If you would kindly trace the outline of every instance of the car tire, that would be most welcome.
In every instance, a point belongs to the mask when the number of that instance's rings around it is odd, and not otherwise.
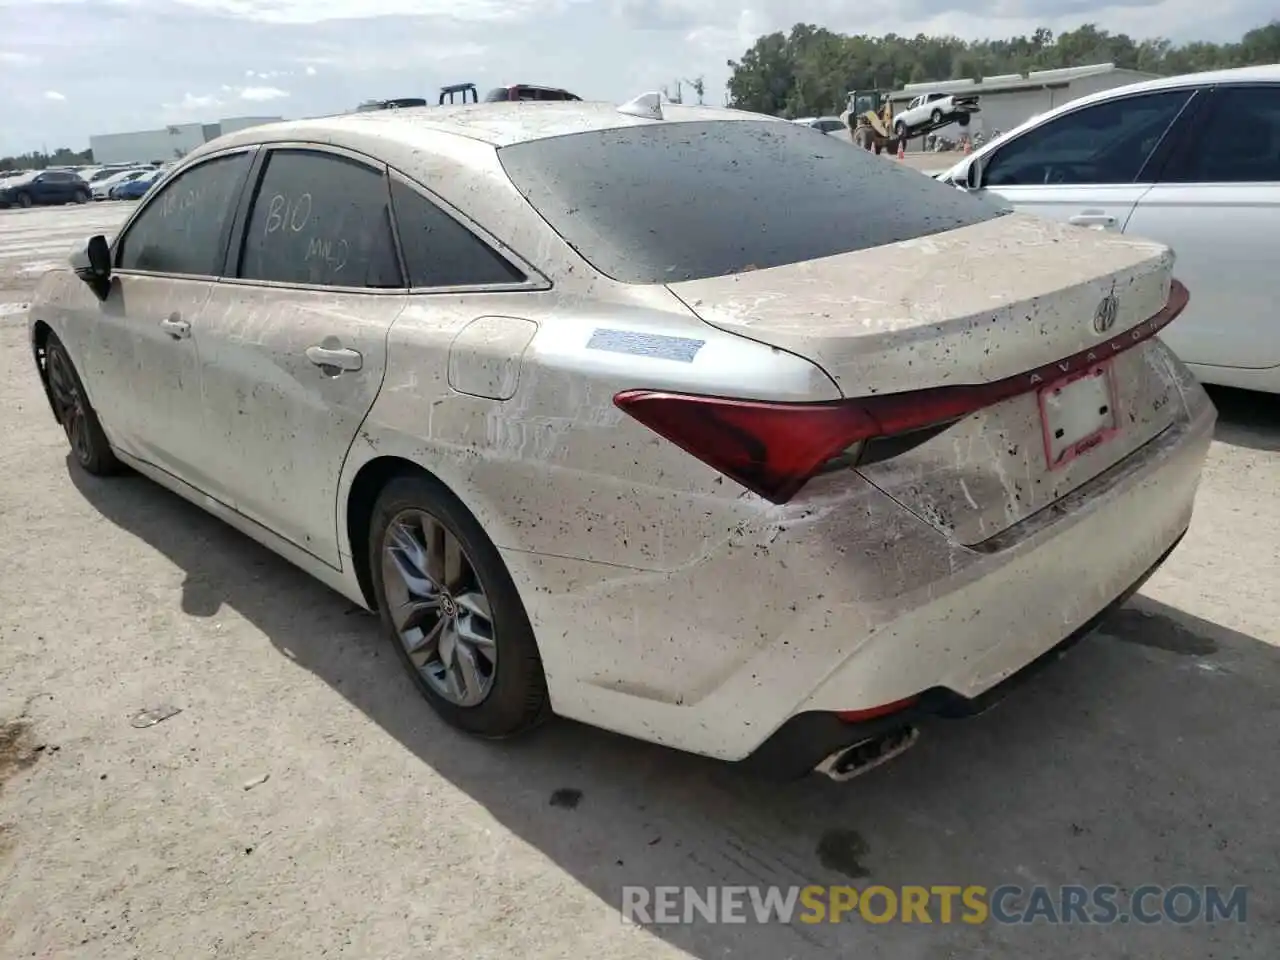
[[[439,482],[424,474],[394,477],[381,492],[373,509],[367,553],[378,611],[385,632],[424,698],[447,723],[468,733],[490,739],[508,738],[532,729],[550,715],[549,698],[541,659],[526,611],[500,553],[465,506]]]
[[[78,204],[83,204],[88,203],[91,199],[91,194],[86,190],[80,189],[75,192],[75,202]]]
[[[907,129],[905,122],[900,120],[894,124],[894,131],[896,138],[900,140],[906,137]]]
[[[114,454],[96,413],[88,399],[81,380],[64,346],[58,337],[51,333],[45,345],[45,366],[43,371],[55,415],[62,427],[70,445],[73,456],[80,468],[91,475],[104,476],[120,473],[122,465]]]
[[[940,109],[934,109],[931,114],[931,122],[935,125],[941,124],[943,120],[943,115]]]
[[[963,128],[968,127],[970,123],[970,115],[967,113],[961,113],[957,118],[958,125]]]
[[[30,208],[33,204],[32,196],[24,192],[18,194],[16,199],[19,206],[23,208]]]

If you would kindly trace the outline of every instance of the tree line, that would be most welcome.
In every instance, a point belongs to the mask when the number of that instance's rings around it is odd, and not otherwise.
[[[76,152],[66,147],[60,147],[52,153],[46,153],[39,151],[30,152],[15,156],[0,157],[0,171],[25,170],[41,170],[51,166],[73,166],[93,163],[92,151],[88,149]]]
[[[1193,42],[1177,46],[1164,38],[1136,39],[1124,33],[1113,34],[1090,23],[1057,35],[1043,26],[1028,36],[972,41],[949,36],[843,35],[815,25],[798,23],[786,34],[779,32],[759,37],[738,61],[730,60],[729,103],[736,108],[789,117],[837,114],[844,109],[848,90],[897,90],[907,83],[970,78],[1109,62],[1119,67],[1166,75],[1280,62],[1280,19],[1248,32],[1236,43]]]

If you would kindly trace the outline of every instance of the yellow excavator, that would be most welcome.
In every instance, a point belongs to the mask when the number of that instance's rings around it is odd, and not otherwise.
[[[899,139],[893,136],[893,110],[888,91],[874,90],[851,91],[848,96],[848,107],[840,117],[848,126],[854,144],[865,150],[880,154],[884,149],[896,153]]]

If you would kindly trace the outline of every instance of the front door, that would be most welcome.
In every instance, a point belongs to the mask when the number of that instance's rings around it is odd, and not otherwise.
[[[93,335],[94,351],[85,359],[92,378],[106,384],[111,404],[101,411],[108,433],[121,449],[197,487],[205,487],[197,453],[204,442],[204,417],[200,381],[201,317],[221,267],[232,212],[249,168],[252,151],[242,150],[210,158],[182,172],[153,197],[146,200],[115,241],[113,286],[107,299],[99,304]]]
[[[1128,96],[1102,101],[1053,117],[994,148],[982,161],[982,186],[1021,211],[1090,228],[1123,232],[1139,200],[1150,188],[1149,163],[1195,92],[1183,89]]]
[[[336,523],[337,488],[345,457],[383,382],[388,330],[407,303],[389,219],[387,174],[383,166],[330,149],[270,149],[229,278],[216,286],[201,316],[200,360],[207,433],[204,473],[212,479],[211,494],[333,567],[340,567]]]

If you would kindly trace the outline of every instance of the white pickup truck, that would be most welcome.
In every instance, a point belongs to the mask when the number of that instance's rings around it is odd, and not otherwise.
[[[979,111],[978,96],[974,94],[925,93],[914,98],[905,109],[894,117],[894,134],[899,138],[913,136],[932,131],[951,122],[957,122],[961,126],[967,126],[971,115]]]

